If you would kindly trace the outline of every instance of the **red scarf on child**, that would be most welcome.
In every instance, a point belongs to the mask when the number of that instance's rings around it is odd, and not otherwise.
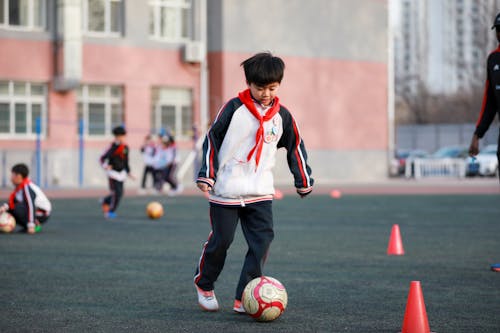
[[[280,109],[279,98],[277,97],[274,98],[272,105],[263,116],[259,112],[256,107],[253,100],[249,89],[248,89],[239,93],[238,97],[259,122],[259,127],[256,133],[256,142],[254,146],[249,153],[247,157],[247,161],[251,161],[250,160],[255,152],[256,168],[257,168],[259,163],[262,150],[263,146],[264,136],[264,132],[263,123],[272,119]]]
[[[15,208],[15,201],[16,193],[24,188],[24,186],[25,186],[31,182],[29,178],[25,178],[20,184],[16,186],[15,190],[10,194],[9,201],[9,209],[11,209],[11,210]]]

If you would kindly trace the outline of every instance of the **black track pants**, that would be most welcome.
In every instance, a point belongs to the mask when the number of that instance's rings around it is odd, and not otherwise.
[[[123,192],[124,182],[109,178],[109,184],[110,194],[104,198],[104,203],[108,204],[109,206],[109,211],[114,213],[118,206],[123,195]]]
[[[233,241],[236,228],[239,220],[241,221],[241,227],[248,246],[248,250],[246,254],[238,285],[236,291],[235,299],[241,300],[241,296],[246,285],[252,279],[263,275],[262,270],[270,245],[274,237],[272,211],[272,201],[264,201],[243,206],[223,206],[210,203],[210,217],[212,226],[212,230],[207,241],[204,246],[196,272],[195,278],[195,282],[202,290],[210,290],[214,289],[214,284],[222,270],[225,262],[227,251]]]

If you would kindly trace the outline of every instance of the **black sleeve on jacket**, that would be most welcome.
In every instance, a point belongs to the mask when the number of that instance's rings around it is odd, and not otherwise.
[[[298,128],[294,119],[288,110],[282,106],[279,112],[283,121],[283,133],[278,143],[278,148],[284,147],[287,151],[287,159],[290,171],[291,171],[294,177],[294,184],[297,189],[302,189],[300,193],[304,194],[310,192],[315,181],[311,177],[311,169],[307,163],[307,154],[304,143],[300,135]]]
[[[27,223],[34,223],[35,221],[35,217],[36,209],[35,202],[36,194],[31,188],[29,184],[27,184],[19,191],[22,191],[22,197],[25,204],[23,207],[26,207],[27,211],[26,212]],[[9,209],[9,213],[13,211]],[[17,201],[15,204],[19,204]]]
[[[110,162],[109,161],[113,153],[116,149],[116,145],[115,144],[111,144],[109,148],[101,155],[99,160],[102,166],[106,161]]]
[[[129,158],[129,154],[130,150],[128,145],[125,146],[124,157],[124,168],[128,174],[130,173]]]
[[[497,112],[497,104],[494,90],[493,86],[495,85],[491,81],[491,71],[493,63],[491,60],[493,54],[489,56],[487,63],[487,79],[485,85],[483,100],[480,114],[476,124],[476,128],[474,133],[480,138],[482,138],[486,132],[493,121],[495,116]]]
[[[218,161],[218,154],[228,128],[235,110],[239,108],[243,103],[237,98],[234,98],[229,101],[222,107],[206,135],[203,145],[203,149],[201,165],[196,182],[202,182],[208,184],[209,186],[213,186],[216,180],[217,171],[219,166]]]

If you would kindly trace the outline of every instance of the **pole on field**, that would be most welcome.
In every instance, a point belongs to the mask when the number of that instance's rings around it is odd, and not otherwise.
[[[83,171],[84,159],[84,122],[83,118],[79,120],[79,164],[78,171],[79,169],[78,183],[80,188],[83,187],[84,175]]]
[[[3,151],[2,153],[2,157],[1,161],[2,165],[2,180],[1,187],[6,187],[7,185],[7,171],[6,166],[7,168],[6,155],[6,151]]]
[[[48,172],[49,168],[48,167],[48,154],[44,154],[43,157],[43,166],[42,168],[44,172],[43,173],[43,181],[44,179],[43,186],[44,188],[48,188],[48,178],[49,180]]]
[[[199,154],[198,150],[196,146],[199,138],[199,131],[196,125],[193,125],[193,149],[194,153],[193,170],[194,174],[193,175],[193,179],[195,182],[198,176],[198,171],[200,167],[199,158]]]
[[[36,183],[40,185],[41,185],[41,118],[37,116],[36,120],[36,124],[35,128],[36,132],[36,148],[35,152],[36,160]]]

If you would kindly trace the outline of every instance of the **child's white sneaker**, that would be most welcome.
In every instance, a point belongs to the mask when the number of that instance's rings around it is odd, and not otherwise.
[[[246,313],[246,310],[245,310],[243,305],[241,301],[240,300],[236,300],[234,301],[233,310],[234,312],[244,314],[242,313]]]
[[[214,292],[213,290],[209,291],[205,291],[201,289],[197,286],[195,285],[197,292],[199,305],[203,310],[213,312],[218,311],[219,307],[219,305]]]

